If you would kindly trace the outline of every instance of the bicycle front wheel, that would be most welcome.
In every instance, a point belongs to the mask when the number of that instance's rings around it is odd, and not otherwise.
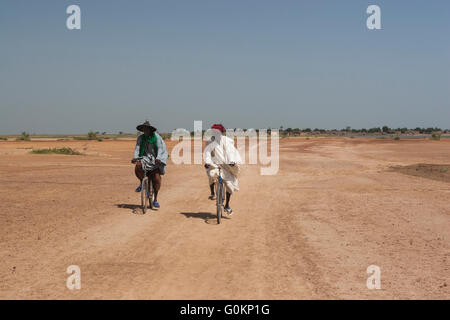
[[[144,177],[141,184],[141,206],[143,213],[144,214],[145,214],[148,206],[148,196],[149,182],[147,177]]]
[[[217,216],[217,223],[220,224],[221,222],[223,206],[223,184],[218,182],[216,185],[216,198]]]
[[[148,205],[150,209],[153,209],[154,192],[153,187],[152,181],[149,178],[148,180],[148,190],[147,197]]]

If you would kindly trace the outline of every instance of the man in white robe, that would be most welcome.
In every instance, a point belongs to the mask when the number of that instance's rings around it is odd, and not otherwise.
[[[234,140],[224,135],[226,130],[221,124],[215,124],[210,128],[213,129],[218,130],[215,135],[211,137],[211,139],[207,141],[205,149],[205,167],[209,182],[211,194],[209,197],[210,201],[215,199],[215,190],[214,192],[215,183],[219,174],[219,165],[222,169],[222,176],[226,190],[226,201],[224,209],[230,216],[233,212],[230,206],[230,202],[231,196],[234,192],[239,190],[238,179],[238,175],[240,171],[240,165],[242,162],[239,152],[234,145]]]

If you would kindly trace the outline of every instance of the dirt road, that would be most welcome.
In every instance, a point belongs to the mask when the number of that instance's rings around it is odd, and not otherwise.
[[[160,197],[161,209],[142,215],[134,213],[140,198],[134,191],[137,184],[130,161],[134,141],[62,141],[0,142],[0,299],[133,299],[345,299],[450,298],[450,186],[447,182],[396,172],[391,167],[419,164],[450,164],[450,141],[354,139],[291,139],[280,140],[280,170],[276,176],[260,176],[258,166],[245,165],[240,178],[240,192],[231,200],[235,214],[220,225],[216,225],[214,202],[207,200],[209,189],[202,165],[168,165]],[[84,153],[88,156],[44,155],[29,154],[30,148],[43,148],[67,145]],[[81,269],[81,290],[66,289],[66,267],[77,264]],[[370,264],[381,267],[381,290],[368,290],[366,269]]]

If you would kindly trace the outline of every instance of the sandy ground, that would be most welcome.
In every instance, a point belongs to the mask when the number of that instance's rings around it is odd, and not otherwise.
[[[308,140],[292,138],[280,140],[280,171],[274,176],[260,176],[258,166],[245,165],[240,178],[241,191],[231,200],[235,215],[216,225],[214,202],[207,200],[209,189],[202,165],[168,165],[160,197],[161,209],[142,215],[134,212],[140,200],[134,190],[137,185],[130,159],[134,145],[133,141],[64,141],[0,142],[0,299],[263,299],[411,299],[450,298],[450,186],[448,182],[410,175],[393,170],[392,166],[408,166],[418,164],[450,164],[450,141],[411,140],[387,141],[373,139],[317,138]],[[30,148],[66,146],[85,152],[88,156],[42,155],[29,154]],[[66,289],[67,268],[70,264],[81,267],[81,290]],[[381,290],[368,290],[366,269],[370,264],[381,267]]]

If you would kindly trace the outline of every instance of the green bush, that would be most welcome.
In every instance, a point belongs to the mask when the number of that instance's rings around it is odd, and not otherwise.
[[[6,141],[9,139],[6,137],[0,137],[0,140]]]
[[[395,140],[397,141],[401,139],[400,138],[399,136],[395,136],[394,139]]]
[[[89,131],[87,135],[88,136],[74,136],[73,139],[76,140],[92,140],[103,141],[103,139],[110,139],[107,137],[99,137],[97,133],[92,131]]]
[[[88,140],[95,140],[99,139],[97,137],[97,133],[93,132],[94,131],[89,131],[88,134]]]
[[[440,134],[436,134],[434,132],[430,138],[432,140],[440,141],[439,140],[441,139],[441,135]]]
[[[69,147],[63,147],[61,148],[35,149],[32,150],[31,153],[36,154],[56,154],[75,155],[81,155],[83,154]]]
[[[88,140],[88,137],[84,136],[80,137],[81,136],[74,136],[73,139],[76,140]]]
[[[26,132],[22,132],[21,136],[15,139],[18,141],[29,141],[31,140],[30,135]]]

